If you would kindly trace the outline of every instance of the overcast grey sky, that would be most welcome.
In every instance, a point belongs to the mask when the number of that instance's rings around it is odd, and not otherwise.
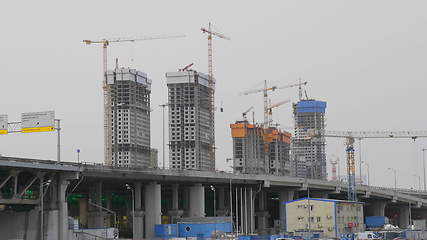
[[[361,1],[323,0],[299,1],[208,1],[204,0],[184,1],[53,1],[4,1],[0,10],[0,61],[1,77],[0,112],[9,115],[10,121],[19,121],[21,112],[55,110],[57,117],[62,119],[63,160],[76,162],[76,149],[81,148],[81,157],[84,161],[103,162],[103,120],[101,47],[83,45],[80,40],[116,37],[137,37],[161,34],[187,34],[185,39],[146,41],[127,44],[112,44],[109,48],[109,67],[117,56],[121,66],[136,68],[147,73],[153,79],[152,94],[152,146],[161,150],[161,109],[158,105],[167,101],[167,91],[164,74],[194,62],[193,69],[207,73],[207,39],[199,30],[211,20],[217,29],[230,37],[231,41],[214,39],[214,71],[217,81],[217,106],[223,106],[225,112],[216,114],[217,169],[230,170],[224,159],[232,156],[232,149],[229,124],[240,118],[240,113],[254,104],[257,119],[262,120],[262,95],[238,96],[241,91],[262,86],[262,81],[267,80],[276,85],[295,83],[299,77],[310,82],[307,91],[310,97],[327,101],[327,130],[410,130],[427,129],[427,103],[425,99],[427,71],[426,1],[395,1],[391,0]],[[398,183],[400,187],[418,187],[418,179],[412,175],[422,175],[422,157],[420,149],[427,146],[427,140],[421,139],[414,144],[409,140],[384,139],[363,141],[363,157],[371,166],[371,184],[393,186],[393,175],[386,167],[398,168]],[[34,134],[12,134],[0,137],[0,154],[24,157],[56,159],[56,136],[52,133]],[[284,126],[293,126],[291,104],[287,104],[273,112],[273,118]],[[328,140],[327,151],[329,158],[333,153],[341,158],[341,173],[345,171],[343,140]],[[297,101],[297,89],[286,89],[271,94],[273,102],[289,98]]]

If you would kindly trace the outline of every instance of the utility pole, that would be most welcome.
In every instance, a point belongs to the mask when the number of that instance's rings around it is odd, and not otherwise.
[[[394,185],[395,197],[397,194],[397,182],[396,169],[392,168],[389,168],[387,169],[393,171],[394,175]]]
[[[57,129],[56,127],[57,133],[57,162],[59,163],[61,161],[60,146],[60,129],[61,131],[60,123],[60,119],[55,119],[55,120],[57,123]]]
[[[357,139],[359,140],[359,170],[360,184],[363,185],[362,174],[362,148],[361,144],[362,138]]]
[[[421,150],[423,154],[423,166],[424,182],[424,191],[426,191],[426,175],[425,160],[425,152],[427,149],[424,148],[422,149]]]
[[[163,134],[162,141],[162,151],[163,165],[163,169],[165,169],[165,107],[169,106],[168,105],[168,103],[167,103],[159,105],[161,108],[162,106],[162,116],[163,114],[162,121],[162,136]]]

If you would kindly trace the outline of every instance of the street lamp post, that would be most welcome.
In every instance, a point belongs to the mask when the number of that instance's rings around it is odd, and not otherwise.
[[[128,184],[126,184],[126,188],[131,191],[132,205],[132,234],[133,232],[132,236],[132,239],[135,239],[135,210],[134,193],[134,189]]]
[[[360,181],[361,185],[363,185],[362,174],[362,151],[361,146],[362,146],[361,142],[362,138],[357,139],[359,140],[359,173]]]
[[[395,197],[397,193],[397,180],[396,169],[392,168],[389,168],[387,169],[393,171],[394,175],[394,183]]]
[[[427,149],[424,148],[420,150],[423,152],[423,165],[424,181],[424,191],[426,191],[426,175],[425,160],[425,152]]]
[[[417,175],[418,174],[413,174],[414,177],[418,178],[418,189],[421,190],[421,176]]]
[[[77,163],[80,163],[80,149],[77,149]]]
[[[370,170],[369,163],[367,162],[363,162],[365,161],[361,162],[364,163],[366,165],[367,169],[367,186],[370,186]]]
[[[213,216],[216,216],[216,190],[214,186],[212,184],[210,187],[213,192],[214,195],[213,200]]]
[[[162,151],[163,165],[163,169],[165,169],[165,107],[169,106],[168,105],[168,103],[167,103],[159,105],[161,108],[162,106]]]

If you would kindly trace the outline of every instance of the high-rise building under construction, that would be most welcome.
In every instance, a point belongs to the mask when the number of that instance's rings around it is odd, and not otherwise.
[[[326,102],[313,100],[300,100],[299,102],[293,104],[293,109],[295,124],[295,134],[292,140],[292,170],[294,176],[304,178],[323,179],[327,179],[325,146],[325,137],[313,138],[310,134],[319,130],[324,130],[325,126],[325,118]]]
[[[134,69],[124,68],[118,68],[106,72],[106,84],[105,123],[107,127],[105,134],[105,163],[111,165],[125,167],[148,167],[151,165],[150,156],[150,103],[151,81],[147,76],[147,74]]]
[[[285,131],[282,131],[274,127],[264,128],[259,125],[249,123],[246,121],[238,121],[230,125],[233,142],[233,166],[234,172],[249,174],[257,174],[286,175],[290,175],[290,150],[291,134]]]
[[[211,170],[215,170],[215,138],[214,125],[213,92],[208,75],[198,72],[190,70],[188,71],[170,72],[166,73],[168,90],[169,124],[169,167],[172,169],[184,169]]]

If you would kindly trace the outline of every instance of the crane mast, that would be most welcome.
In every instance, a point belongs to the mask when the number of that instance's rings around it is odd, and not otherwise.
[[[318,130],[316,131],[312,131],[308,133],[311,138],[321,137],[344,138],[345,140],[346,151],[347,165],[348,187],[348,200],[353,201],[357,201],[357,195],[355,177],[355,164],[354,151],[355,153],[354,145],[355,139],[375,138],[379,139],[394,138],[406,138],[414,140],[418,138],[427,138],[427,131],[423,130],[419,131],[338,131]]]
[[[209,21],[208,27],[207,29],[202,27],[201,29],[202,33],[207,33],[208,47],[208,80],[211,93],[211,97],[210,102],[211,106],[210,117],[211,121],[213,121],[213,127],[215,123],[214,115],[215,107],[215,100],[214,96],[215,92],[215,81],[213,75],[213,55],[212,44],[213,36],[228,40],[232,40],[231,39],[224,35],[220,33],[216,32],[212,30],[212,25]],[[213,131],[211,136],[210,137],[210,144],[212,149],[211,152],[211,159],[215,159],[215,145],[214,136],[215,138],[214,128],[211,130]]]
[[[265,128],[269,127],[269,115],[268,92],[271,91],[275,91],[275,90],[288,88],[295,87],[302,87],[300,86],[305,85],[309,82],[306,81],[293,84],[285,85],[277,87],[277,86],[268,87],[267,85],[267,81],[265,79],[264,84],[264,88],[260,89],[254,89],[245,91],[240,94],[243,95],[248,95],[261,92],[263,93],[264,111],[264,120],[263,124]]]
[[[109,116],[111,115],[112,107],[112,100],[108,90],[107,80],[106,74],[108,66],[108,60],[107,49],[111,42],[112,43],[132,42],[148,40],[165,39],[186,37],[183,35],[156,35],[158,36],[153,36],[138,38],[115,38],[96,40],[83,40],[82,42],[87,45],[98,44],[102,45],[102,65],[103,91],[104,113],[104,160],[106,163],[111,161],[111,159],[107,159],[108,154],[111,152],[111,136],[109,135],[111,127],[112,122]],[[117,165],[117,156],[115,156],[115,162]],[[113,147],[117,149],[117,146]],[[114,152],[117,154],[117,151]],[[117,139],[116,137],[113,139]]]

